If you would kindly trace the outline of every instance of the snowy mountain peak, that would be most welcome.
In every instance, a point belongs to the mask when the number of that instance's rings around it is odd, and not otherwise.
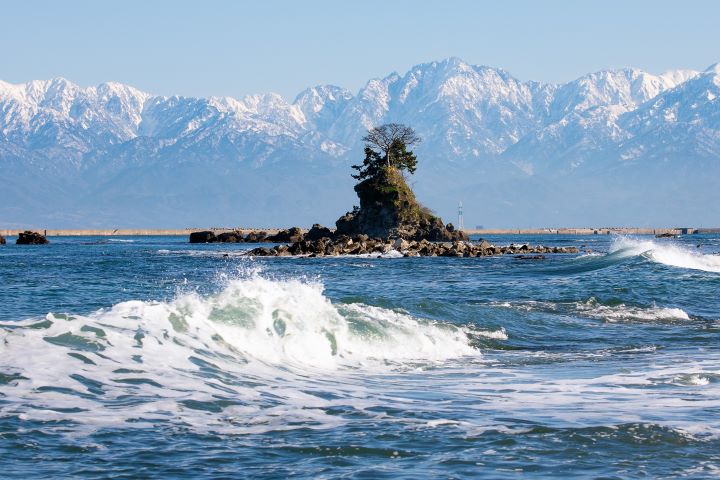
[[[589,113],[598,108],[614,138],[624,137],[613,124],[619,116],[696,76],[698,72],[677,70],[655,75],[633,68],[598,71],[562,85],[522,82],[501,69],[485,66],[472,66],[456,56],[442,60],[416,65],[403,75],[394,72],[383,78],[372,79],[355,95],[339,86],[323,85],[305,89],[290,103],[276,93],[249,95],[239,100],[231,97],[213,97],[206,100],[180,97],[156,97],[117,82],[106,82],[96,87],[82,88],[61,77],[18,85],[0,82],[0,100],[3,104],[2,132],[27,136],[46,131],[49,126],[58,131],[72,131],[81,152],[101,146],[92,144],[97,137],[112,138],[111,143],[126,141],[139,135],[169,138],[214,128],[227,133],[249,131],[274,137],[282,132],[293,138],[303,135],[345,146],[333,151],[344,151],[356,144],[364,128],[387,121],[401,121],[414,125],[426,138],[431,148],[447,148],[455,155],[474,157],[499,154],[525,138],[538,138],[533,132],[554,132],[551,139],[573,124],[587,132],[590,124],[600,125],[598,113]],[[708,74],[718,70],[717,64],[707,69]]]
[[[718,62],[711,65],[704,70],[705,73],[709,73],[720,74],[720,62]]]
[[[636,195],[640,202],[668,202],[664,192],[679,191],[671,205],[690,195],[706,195],[697,205],[715,204],[705,193],[717,192],[716,179],[720,173],[720,68],[717,63],[702,72],[675,70],[656,75],[634,68],[596,71],[562,84],[521,81],[502,69],[468,64],[457,57],[415,65],[407,71],[369,80],[356,94],[338,86],[320,85],[303,90],[290,102],[276,94],[202,98],[152,95],[115,81],[84,88],[60,77],[14,85],[0,80],[0,178],[9,198],[23,198],[22,219],[13,203],[0,204],[0,220],[20,223],[41,219],[65,228],[73,223],[87,228],[86,218],[130,226],[185,225],[195,222],[266,222],[271,218],[276,224],[333,220],[353,201],[348,169],[362,154],[362,137],[368,127],[388,122],[402,122],[415,128],[424,141],[416,150],[424,165],[415,178],[418,195],[444,215],[451,214],[461,196],[465,205],[482,205],[482,215],[505,222],[523,218],[532,225],[562,223],[578,211],[584,220],[588,210],[617,213],[632,211],[628,195]],[[594,190],[606,199],[600,207],[590,201]],[[540,203],[553,206],[542,212],[526,206]],[[617,186],[615,196],[607,193]]]
[[[324,131],[329,136],[333,125],[347,105],[354,97],[352,93],[348,90],[343,88],[331,85],[321,85],[306,89],[297,95],[293,103],[302,113],[307,122],[307,127],[315,132],[320,131]]]
[[[297,180],[312,166],[332,165],[347,166],[358,160],[365,130],[381,123],[402,122],[415,128],[424,141],[416,150],[425,163],[424,172],[443,172],[456,167],[466,171],[494,172],[492,178],[550,178],[556,175],[574,176],[635,165],[678,164],[696,161],[712,167],[720,156],[720,68],[717,63],[702,72],[675,70],[657,75],[631,68],[597,71],[562,84],[522,81],[502,69],[468,64],[457,57],[419,64],[404,72],[369,80],[356,94],[338,86],[320,85],[301,91],[291,103],[277,94],[203,98],[155,96],[115,81],[84,88],[60,77],[14,85],[0,80],[0,175],[4,185],[21,185],[23,198],[39,184],[50,184],[57,178],[71,179],[56,188],[70,199],[75,193],[65,191],[73,186],[119,182],[126,191],[135,188],[128,179],[147,174],[149,179],[175,178],[175,172],[187,168],[189,181],[221,171],[249,189],[250,169],[294,174]],[[262,196],[276,188],[275,173],[267,173]],[[333,180],[333,185],[349,181],[345,167],[343,177]],[[153,180],[145,188],[154,189]]]

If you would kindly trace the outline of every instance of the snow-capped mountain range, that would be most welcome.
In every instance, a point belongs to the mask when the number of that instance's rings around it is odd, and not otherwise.
[[[371,80],[357,93],[330,85],[308,88],[290,102],[276,94],[253,95],[240,99],[225,97],[197,98],[156,96],[113,81],[84,89],[62,78],[16,85],[0,81],[0,176],[5,194],[0,206],[0,226],[64,227],[253,225],[258,226],[329,223],[354,205],[350,166],[361,158],[361,137],[369,127],[389,122],[402,122],[415,128],[424,141],[417,149],[420,169],[413,179],[419,198],[450,220],[459,201],[465,203],[466,225],[500,226],[720,224],[720,218],[710,205],[720,200],[720,64],[701,71],[676,70],[657,75],[634,69],[598,71],[561,85],[521,81],[499,68],[470,65],[456,58],[414,66],[409,72]]]

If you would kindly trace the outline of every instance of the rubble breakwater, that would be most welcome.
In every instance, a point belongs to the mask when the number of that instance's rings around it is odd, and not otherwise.
[[[352,236],[339,234],[317,224],[305,233],[296,228],[281,231],[274,235],[268,235],[264,232],[250,232],[244,236],[241,232],[226,232],[216,235],[208,231],[191,233],[190,243],[280,243],[274,246],[260,246],[249,251],[248,255],[265,257],[282,256],[307,256],[312,257],[350,255],[382,255],[394,252],[407,257],[425,256],[458,257],[477,257],[510,254],[521,255],[523,259],[542,259],[544,254],[574,254],[580,251],[575,247],[551,247],[539,245],[533,246],[526,244],[513,244],[506,246],[498,246],[491,244],[486,240],[473,241],[465,240],[443,241],[430,241],[426,239],[408,240],[402,238],[386,239],[360,234]]]
[[[354,237],[342,236],[335,238],[323,238],[315,240],[303,240],[288,244],[277,245],[273,247],[259,247],[249,251],[248,255],[264,257],[301,256],[315,257],[351,255],[383,255],[394,252],[405,257],[479,257],[510,254],[520,255],[520,258],[538,260],[543,259],[545,254],[572,254],[580,252],[576,247],[561,247],[533,246],[526,244],[512,244],[508,246],[495,246],[484,240],[479,242],[464,241],[442,242],[431,242],[426,240],[414,241],[408,241],[403,239],[385,240],[378,238],[371,238],[366,235],[358,235]]]

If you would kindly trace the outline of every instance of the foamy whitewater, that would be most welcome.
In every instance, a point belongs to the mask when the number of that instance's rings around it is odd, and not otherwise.
[[[720,469],[720,236],[695,235],[672,239],[597,236],[553,236],[522,238],[534,244],[577,245],[583,253],[529,261],[510,256],[472,259],[372,257],[324,258],[252,258],[245,254],[251,245],[188,245],[185,238],[57,238],[47,247],[0,246],[0,274],[4,281],[0,318],[0,464],[6,477],[129,477],[133,478],[306,477],[550,477],[562,475],[597,477],[708,477]],[[495,244],[519,243],[515,236],[489,238]]]
[[[625,237],[618,237],[611,248],[611,252],[623,257],[641,255],[654,262],[669,266],[711,272],[720,273],[720,254],[716,252],[709,254],[704,254],[692,251],[692,246],[663,243],[657,240],[642,240]]]

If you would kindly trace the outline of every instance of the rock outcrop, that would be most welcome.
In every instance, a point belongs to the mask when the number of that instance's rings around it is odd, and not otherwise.
[[[189,243],[212,243],[217,241],[216,235],[211,231],[200,231],[196,232],[191,232],[189,239]]]
[[[203,231],[193,232],[190,234],[189,243],[257,243],[270,242],[270,241],[266,232],[251,232],[244,236],[242,231],[237,230],[216,234],[211,231]]]
[[[230,243],[243,243],[245,240],[243,235],[241,231],[230,231],[228,232],[223,232],[217,235],[215,242]]]
[[[21,245],[37,245],[48,244],[49,242],[45,236],[37,232],[30,231],[26,231],[19,234],[16,244]]]
[[[253,231],[248,233],[245,238],[245,243],[263,243],[267,242],[268,235],[267,232],[261,231],[257,232]]]
[[[520,259],[542,260],[545,254],[576,254],[579,250],[575,247],[554,247],[522,245],[498,246],[491,245],[486,241],[474,242],[464,241],[442,242],[432,242],[425,239],[418,241],[399,238],[392,240],[372,238],[362,234],[351,237],[346,235],[339,235],[334,238],[322,238],[315,240],[302,240],[289,245],[279,245],[272,248],[262,247],[251,250],[248,255],[257,256],[291,256],[304,255],[312,257],[367,254],[374,255],[380,255],[395,251],[406,257],[428,256],[433,257],[478,257],[510,254],[515,255]]]
[[[267,237],[267,242],[278,243],[288,243],[297,242],[303,240],[304,236],[302,230],[298,227],[293,227],[287,230],[283,230],[274,235]]]
[[[318,240],[324,238],[333,238],[335,234],[332,230],[319,224],[313,224],[312,228],[306,234],[304,239],[313,241]]]
[[[406,183],[400,171],[394,168],[388,168],[375,177],[369,178],[357,184],[354,188],[360,200],[360,206],[340,217],[336,222],[336,234],[352,236],[362,234],[379,238],[401,238],[406,240],[453,241],[468,240],[467,234],[444,225],[441,219],[419,204],[410,188]]]
[[[244,236],[241,230],[228,231],[216,234],[211,231],[203,231],[193,232],[190,234],[189,243],[291,243],[300,241],[305,239],[306,234],[298,227],[293,227],[286,230],[282,230],[272,236],[263,231],[253,231]],[[310,232],[312,239],[321,238],[326,235],[333,235],[332,231],[316,224],[317,229]]]

